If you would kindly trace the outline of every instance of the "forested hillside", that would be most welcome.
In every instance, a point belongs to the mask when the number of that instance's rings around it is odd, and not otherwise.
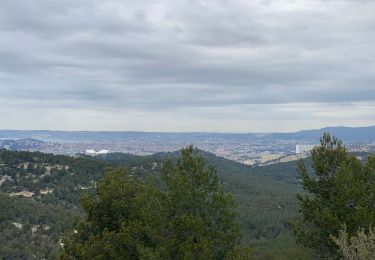
[[[0,255],[10,258],[19,257],[34,258],[52,258],[60,246],[59,242],[64,233],[70,230],[73,215],[81,214],[81,210],[78,205],[79,196],[82,190],[93,190],[97,182],[103,175],[106,168],[126,167],[132,174],[144,177],[151,176],[157,184],[161,165],[165,159],[169,157],[173,158],[179,153],[161,153],[145,157],[123,154],[111,154],[100,157],[77,156],[77,158],[37,153],[0,150],[0,196],[1,207],[0,211],[1,225],[0,236],[4,240],[0,249]],[[297,208],[295,194],[299,191],[296,164],[292,162],[270,166],[254,168],[221,158],[209,153],[203,153],[206,163],[217,167],[219,177],[224,186],[225,190],[232,193],[238,206],[238,219],[240,223],[243,244],[253,248],[257,256],[273,255],[276,251],[279,256],[302,255],[296,248],[287,223],[297,215]]]
[[[259,167],[252,167],[219,157],[212,154],[204,152],[203,154],[207,164],[216,166],[218,171],[218,175],[226,190],[232,193],[238,205],[238,216],[240,223],[243,236],[243,243],[251,246],[257,251],[264,253],[264,249],[271,254],[275,252],[294,250],[295,245],[294,240],[289,230],[288,222],[297,215],[297,202],[295,198],[295,194],[300,191],[298,174],[296,170],[297,166],[297,162],[282,163],[269,166]],[[149,156],[141,157],[136,157],[124,154],[114,154],[104,155],[100,157],[105,160],[120,165],[124,162],[142,164],[147,165],[147,162],[156,162],[160,163],[167,157],[176,157],[179,153],[160,153]],[[307,164],[309,164],[309,159],[307,159]]]

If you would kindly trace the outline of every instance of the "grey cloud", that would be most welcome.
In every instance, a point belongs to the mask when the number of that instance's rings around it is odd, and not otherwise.
[[[375,100],[375,51],[373,47],[375,16],[372,11],[375,7],[375,2],[347,0],[317,1],[303,0],[298,2],[285,0],[255,1],[171,1],[69,0],[65,1],[51,0],[27,1],[16,0],[0,3],[0,89],[3,99],[28,101],[27,104],[38,106],[40,100],[51,100],[46,106],[61,108],[151,111],[168,111],[175,108],[195,109],[212,108],[222,111],[231,106],[255,104],[270,104],[364,102]]]

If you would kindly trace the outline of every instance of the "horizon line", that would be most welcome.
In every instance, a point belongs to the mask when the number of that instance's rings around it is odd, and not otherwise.
[[[227,131],[223,132],[217,131],[155,131],[133,130],[67,130],[45,129],[0,129],[1,132],[6,131],[33,132],[31,131],[40,132],[79,132],[84,133],[82,132],[91,133],[99,132],[116,133],[150,133],[173,134],[279,134],[296,133],[306,131],[317,131],[332,128],[368,128],[375,127],[375,125],[368,125],[366,126],[327,126],[319,128],[303,129],[294,131],[280,132],[267,132],[269,131],[263,132],[237,132],[235,131],[231,132]]]

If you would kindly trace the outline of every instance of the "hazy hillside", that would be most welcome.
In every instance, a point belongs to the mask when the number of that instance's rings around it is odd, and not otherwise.
[[[344,141],[349,142],[375,142],[375,126],[370,126],[368,127],[329,127],[321,129],[301,131],[294,134],[292,136],[297,139],[318,139],[322,136],[324,132],[328,132],[332,135]]]

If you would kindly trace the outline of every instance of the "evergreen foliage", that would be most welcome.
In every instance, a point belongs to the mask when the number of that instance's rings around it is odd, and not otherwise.
[[[307,194],[298,194],[298,198],[300,205],[300,218],[294,225],[294,230],[299,242],[305,246],[313,249],[322,257],[334,257],[339,256],[338,247],[336,243],[331,239],[331,236],[337,236],[345,224],[349,236],[354,235],[358,229],[374,226],[375,222],[375,205],[373,202],[375,198],[375,157],[371,155],[363,165],[355,156],[349,154],[347,150],[342,144],[342,142],[326,133],[322,136],[320,145],[312,150],[312,166],[313,172],[309,172],[303,161],[299,163],[299,172],[302,179],[302,185]]]
[[[245,259],[250,257],[248,250],[239,248],[239,230],[235,220],[236,213],[234,201],[230,195],[225,193],[219,181],[214,167],[206,167],[203,157],[197,154],[192,146],[182,150],[182,156],[175,161],[167,160],[161,170],[162,188],[155,186],[151,181],[145,182],[139,178],[130,175],[125,170],[109,170],[103,179],[98,183],[95,195],[85,194],[81,197],[81,204],[86,214],[86,218],[78,221],[75,225],[76,232],[71,238],[65,241],[64,251],[60,258],[67,259],[183,259],[224,259],[241,257]]]

